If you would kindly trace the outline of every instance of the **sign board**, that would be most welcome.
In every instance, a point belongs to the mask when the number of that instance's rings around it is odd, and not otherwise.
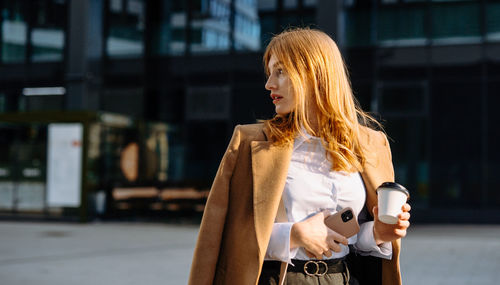
[[[79,123],[51,123],[48,128],[48,143],[47,166],[47,203],[49,207],[79,207],[81,202],[82,160],[83,136],[83,126]]]

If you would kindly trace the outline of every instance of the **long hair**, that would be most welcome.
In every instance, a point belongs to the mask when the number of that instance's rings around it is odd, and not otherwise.
[[[295,106],[292,112],[286,115],[277,114],[271,119],[264,121],[265,126],[269,129],[272,141],[277,144],[283,144],[292,143],[295,137],[304,130],[313,135],[321,138],[328,158],[332,164],[332,170],[350,172],[361,171],[366,159],[360,143],[360,125],[375,125],[382,127],[379,123],[367,113],[363,112],[353,95],[346,67],[336,44],[328,35],[321,31],[308,28],[293,28],[285,31],[273,37],[266,49],[263,58],[266,75],[269,76],[268,62],[273,54],[283,66],[290,78],[295,97]],[[313,120],[317,122],[318,128],[314,130],[311,124]]]

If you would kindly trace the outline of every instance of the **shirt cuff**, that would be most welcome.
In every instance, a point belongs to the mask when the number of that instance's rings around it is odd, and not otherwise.
[[[392,246],[391,242],[385,242],[380,245],[376,244],[373,233],[374,222],[372,221],[361,224],[359,233],[357,241],[354,246],[358,253],[365,256],[368,255],[382,258],[390,260],[392,259]]]
[[[290,223],[274,223],[273,228],[270,239],[267,249],[265,259],[268,260],[277,260],[291,264],[291,259],[295,257],[299,249],[299,248],[290,249],[290,239],[291,229],[294,223]]]

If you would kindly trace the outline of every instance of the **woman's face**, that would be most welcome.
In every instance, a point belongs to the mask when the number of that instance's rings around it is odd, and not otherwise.
[[[272,54],[268,63],[268,67],[270,75],[264,87],[271,92],[270,96],[275,106],[275,110],[277,114],[281,115],[285,115],[293,111],[295,104],[295,97],[292,86],[291,81],[287,73],[284,69],[282,64],[278,62],[276,57]]]

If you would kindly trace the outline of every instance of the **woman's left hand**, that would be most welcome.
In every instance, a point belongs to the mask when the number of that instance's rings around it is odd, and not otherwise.
[[[381,222],[378,218],[378,208],[376,205],[373,209],[374,225],[373,231],[376,244],[379,245],[385,242],[390,242],[395,240],[406,236],[407,229],[410,225],[409,218],[410,220],[410,212],[411,206],[407,203],[402,206],[402,213],[398,215],[399,221],[395,224],[388,224]]]

